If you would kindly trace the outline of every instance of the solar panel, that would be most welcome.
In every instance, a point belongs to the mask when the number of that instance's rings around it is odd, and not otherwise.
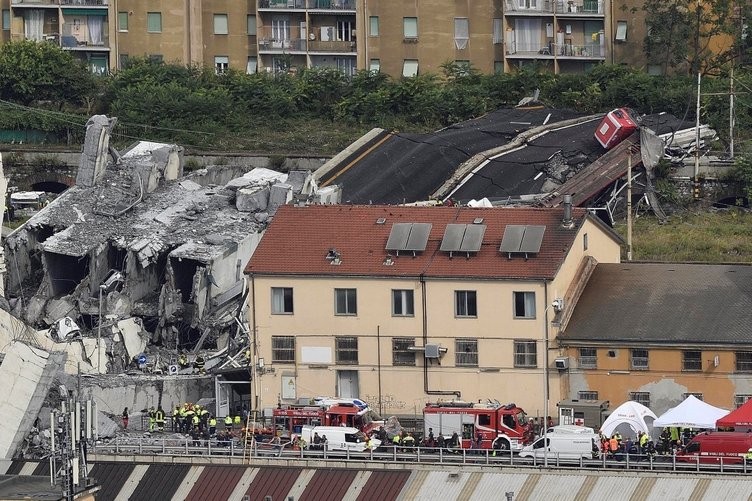
[[[500,252],[507,253],[515,253],[520,251],[520,247],[525,231],[525,225],[507,225],[505,229],[500,248]]]
[[[412,223],[411,230],[404,249],[410,251],[424,251],[426,248],[429,235],[432,227],[432,223]]]
[[[540,249],[546,226],[540,225],[527,225],[525,229],[524,235],[521,242],[519,252],[524,253],[538,253]]]
[[[460,250],[464,233],[467,225],[463,224],[447,224],[441,244],[440,251],[454,252]]]
[[[464,252],[477,252],[480,250],[484,234],[486,229],[486,225],[476,224],[471,225],[467,225],[461,245],[460,250]]]
[[[412,223],[393,223],[386,246],[386,250],[404,250],[407,243],[411,228],[412,228]]]

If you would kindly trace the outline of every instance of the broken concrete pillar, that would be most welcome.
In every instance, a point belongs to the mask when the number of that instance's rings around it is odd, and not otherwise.
[[[80,186],[89,187],[95,186],[102,177],[106,169],[110,134],[112,129],[116,123],[116,118],[110,119],[103,115],[94,115],[87,122],[85,140],[78,171],[76,179],[76,185]]]
[[[269,188],[257,189],[259,188],[245,188],[237,191],[236,200],[236,207],[238,211],[245,212],[255,212],[261,210],[265,210],[269,204],[270,190]]]
[[[270,192],[268,212],[273,215],[279,206],[289,203],[292,199],[292,187],[288,184],[279,183],[272,186]]]

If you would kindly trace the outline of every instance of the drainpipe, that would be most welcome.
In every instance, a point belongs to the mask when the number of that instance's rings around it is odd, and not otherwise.
[[[424,274],[421,273],[420,277],[421,291],[422,317],[422,324],[423,346],[425,347],[428,341],[427,320],[427,313],[426,306],[427,302],[426,285]],[[459,400],[461,397],[461,392],[458,390],[429,390],[428,365],[424,356],[424,364],[423,368],[424,374],[424,393],[428,395],[451,395],[456,396]]]

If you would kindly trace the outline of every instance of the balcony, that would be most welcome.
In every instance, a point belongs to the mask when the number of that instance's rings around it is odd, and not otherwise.
[[[307,8],[310,10],[341,11],[351,11],[354,13],[356,9],[356,5],[354,0],[307,0]]]
[[[305,52],[307,49],[307,40],[299,38],[282,39],[268,38],[260,38],[258,42],[258,49],[259,53],[286,53]]]
[[[557,16],[570,18],[587,17],[604,17],[604,9],[603,0],[506,0],[504,15],[527,16],[532,16],[551,15],[555,12]]]
[[[352,41],[308,41],[308,49],[310,52],[333,53],[356,53],[356,42]]]
[[[604,60],[606,56],[606,52],[605,48],[598,44],[591,44],[575,45],[570,43],[558,44],[550,43],[540,44],[530,44],[524,45],[514,42],[507,45],[507,52],[506,57],[509,59],[553,59],[555,55],[557,59]]]
[[[304,10],[306,6],[305,0],[259,0],[258,5],[259,10],[266,9],[274,10],[285,9],[285,10],[290,9]]]
[[[338,12],[347,11],[355,12],[356,8],[355,0],[259,0],[259,10],[267,9],[272,10],[286,10],[290,9],[297,10],[313,10],[334,11]]]
[[[57,0],[11,0],[11,6],[14,8],[29,8],[36,9],[55,8],[59,5]]]
[[[108,0],[60,0],[60,5],[64,7],[76,7],[99,6],[108,6]]]

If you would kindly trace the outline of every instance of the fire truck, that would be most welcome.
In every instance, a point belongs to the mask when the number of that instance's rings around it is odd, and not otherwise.
[[[349,399],[322,397],[318,397],[305,404],[291,404],[287,405],[279,404],[273,411],[273,419],[275,431],[283,436],[290,436],[294,434],[300,434],[303,426],[343,426],[356,428],[367,434],[385,423],[382,418],[363,401],[358,399]]]
[[[534,440],[534,432],[524,411],[513,403],[503,405],[496,401],[481,403],[453,401],[449,402],[427,403],[423,411],[424,419],[424,437],[429,437],[429,427],[436,438],[440,436],[449,441],[455,432],[462,448],[475,448],[518,451],[523,447]]]

